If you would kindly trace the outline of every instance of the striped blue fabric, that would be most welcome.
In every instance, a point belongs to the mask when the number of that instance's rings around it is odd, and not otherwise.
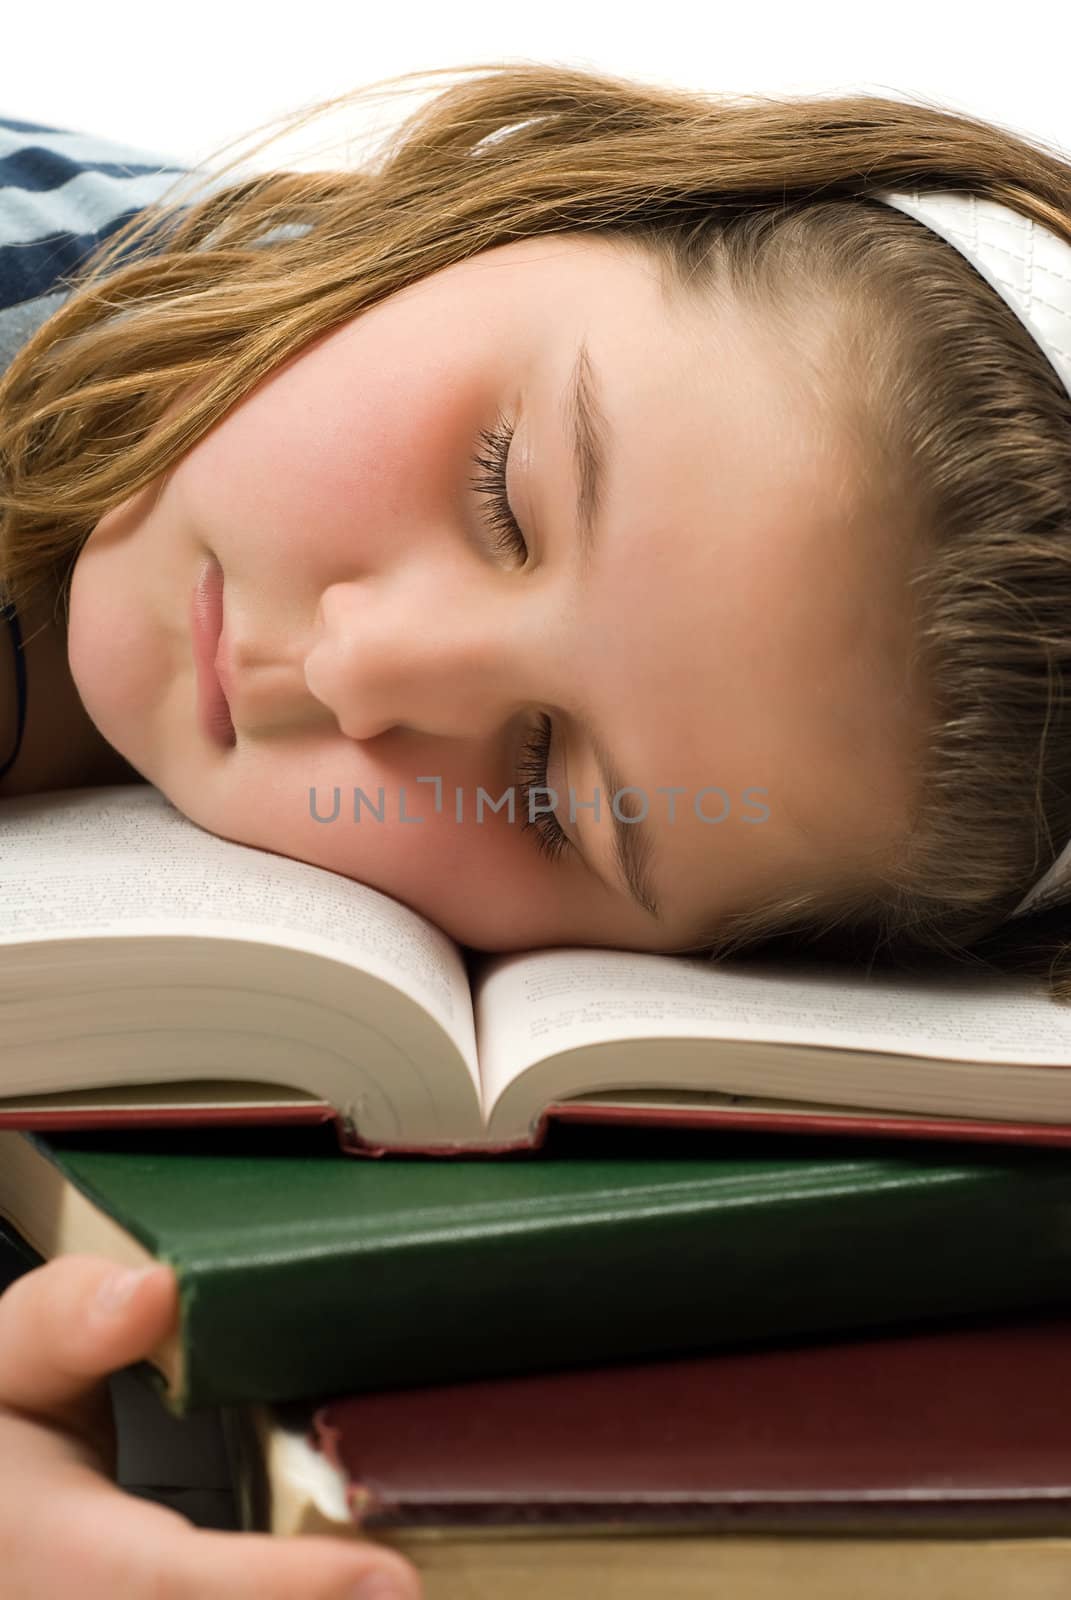
[[[189,168],[176,158],[82,133],[15,119],[0,118],[0,372],[43,321],[61,305],[71,290],[63,281],[83,263],[92,250],[137,212],[161,197]]]

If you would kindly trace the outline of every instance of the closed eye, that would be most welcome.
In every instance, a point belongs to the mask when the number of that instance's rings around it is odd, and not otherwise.
[[[493,535],[496,549],[523,562],[528,558],[527,544],[510,506],[507,491],[507,467],[514,426],[499,415],[494,429],[481,431],[479,436],[487,451],[486,455],[476,454],[472,461],[483,473],[469,480],[470,485],[485,497],[483,519]],[[540,718],[539,731],[528,740],[521,755],[518,774],[525,828],[534,828],[538,848],[553,861],[573,847],[554,814],[533,805],[534,791],[546,793],[547,765],[552,733],[552,722],[545,715]]]
[[[493,535],[496,550],[524,562],[528,557],[528,547],[510,505],[507,490],[507,468],[510,446],[516,427],[500,415],[493,429],[480,431],[479,439],[486,448],[486,454],[475,453],[471,462],[482,471],[469,480],[470,486],[484,497],[483,520]]]
[[[537,847],[554,862],[564,853],[575,849],[553,812],[546,809],[543,798],[534,806],[535,793],[545,797],[550,793],[547,788],[548,764],[553,728],[550,718],[543,713],[539,719],[538,731],[528,739],[522,750],[518,765],[518,777],[524,818],[523,829],[533,827],[536,831]]]

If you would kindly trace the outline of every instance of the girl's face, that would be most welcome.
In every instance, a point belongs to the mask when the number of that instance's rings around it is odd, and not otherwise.
[[[799,874],[823,883],[896,838],[910,816],[907,547],[851,509],[852,465],[829,442],[788,360],[741,312],[668,297],[652,258],[599,239],[565,234],[500,246],[425,278],[322,337],[261,382],[171,469],[100,520],[78,557],[70,594],[68,658],[82,704],[106,740],[191,820],[215,834],[349,875],[410,905],[459,941],[487,951],[570,944],[686,950],[713,921]],[[224,748],[202,731],[191,637],[191,596],[209,556],[225,579],[219,661],[236,740]],[[509,437],[505,509],[490,498],[493,452],[481,434],[501,427]],[[517,763],[550,725],[548,789],[525,804],[519,778],[540,784],[538,755]],[[554,798],[565,847],[552,856],[538,842]]]

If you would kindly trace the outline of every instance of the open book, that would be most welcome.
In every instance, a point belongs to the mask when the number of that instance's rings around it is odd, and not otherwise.
[[[909,978],[816,963],[728,962],[583,947],[494,956],[467,953],[424,917],[382,893],[323,869],[215,837],[184,817],[153,786],[136,784],[0,800],[0,1126],[45,1129],[210,1122],[335,1121],[341,1148],[357,1153],[495,1154],[542,1145],[550,1117],[590,1120],[1071,1144],[1071,1009],[1049,999],[1041,982],[963,970]]]

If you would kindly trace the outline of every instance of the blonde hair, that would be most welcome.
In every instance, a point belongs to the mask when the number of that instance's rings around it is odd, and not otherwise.
[[[106,511],[170,467],[265,376],[315,338],[411,283],[478,252],[527,236],[583,232],[651,253],[678,289],[698,298],[726,291],[770,322],[809,383],[814,404],[857,440],[876,530],[909,513],[918,546],[910,580],[917,652],[933,709],[919,755],[913,826],[886,860],[823,890],[789,882],[765,903],[724,918],[696,948],[718,955],[808,949],[822,956],[909,966],[942,958],[1043,975],[1054,998],[1071,1000],[1071,907],[1003,921],[1071,834],[1071,735],[1065,725],[1071,645],[1071,399],[1019,321],[961,255],[919,223],[867,196],[870,189],[963,189],[1001,201],[1071,241],[1071,166],[1060,154],[983,121],[927,104],[860,95],[795,98],[705,95],[567,67],[489,63],[385,80],[388,93],[447,75],[460,79],[405,120],[359,170],[257,172],[191,201],[181,188],[116,232],[71,280],[71,295],[17,354],[0,381],[0,571],[17,601],[41,582],[63,599],[79,548]],[[301,121],[383,90],[376,84],[312,108]],[[830,328],[822,363],[812,365],[807,327]]]

